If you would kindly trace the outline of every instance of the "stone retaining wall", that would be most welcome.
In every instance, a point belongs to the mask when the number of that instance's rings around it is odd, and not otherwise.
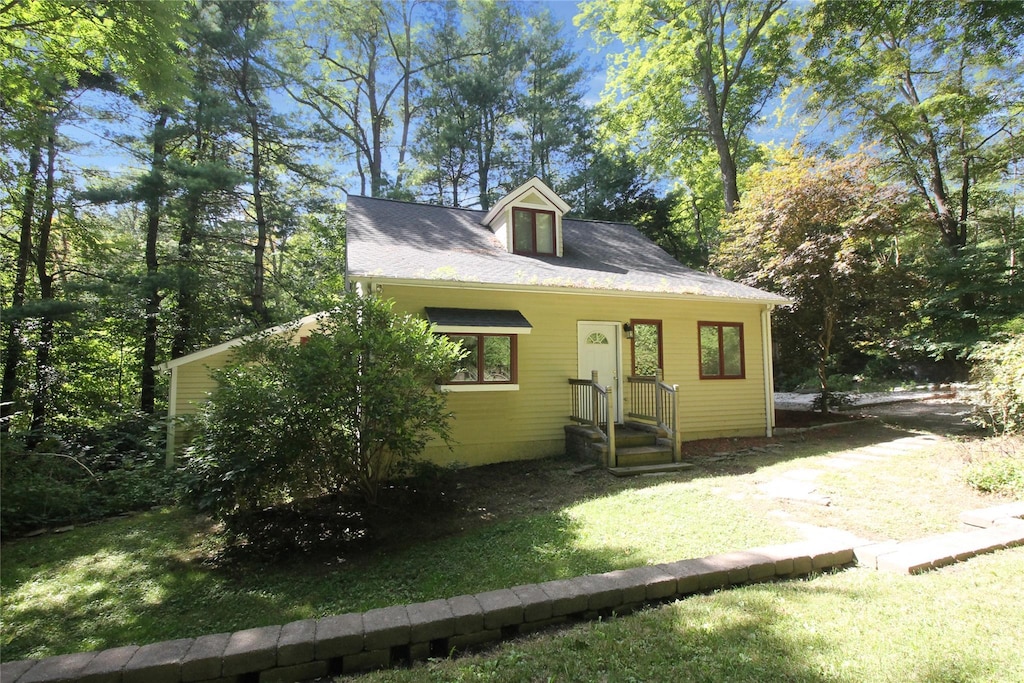
[[[627,613],[640,607],[744,583],[800,576],[854,563],[853,545],[847,540],[787,544],[510,588],[415,604],[397,606],[292,623],[151,644],[5,663],[0,668],[2,683],[53,683],[72,681],[95,683],[282,683],[398,665],[431,657],[442,657],[562,623]]]

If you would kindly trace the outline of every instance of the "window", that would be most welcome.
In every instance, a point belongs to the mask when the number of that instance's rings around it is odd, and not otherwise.
[[[535,255],[555,255],[555,212],[518,208],[513,208],[513,251],[518,254]]]
[[[636,376],[654,376],[658,368],[663,369],[662,335],[661,330],[662,324],[660,320],[630,320],[633,332],[632,345],[632,374]]]
[[[517,347],[515,335],[469,334],[448,334],[451,340],[461,342],[462,348],[467,351],[466,357],[462,359],[451,379],[449,384],[513,384],[517,381],[516,353]]]
[[[745,377],[745,369],[743,349],[743,325],[738,323],[699,322],[700,361],[700,379],[741,379]]]

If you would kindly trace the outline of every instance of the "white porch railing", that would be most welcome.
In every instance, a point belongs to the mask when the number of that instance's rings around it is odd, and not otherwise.
[[[630,406],[629,417],[640,421],[653,423],[667,432],[672,444],[673,462],[679,462],[681,457],[681,436],[679,426],[680,421],[678,395],[679,395],[678,385],[670,385],[664,382],[662,372],[659,368],[653,376],[631,376],[627,378],[630,388]]]
[[[593,370],[591,379],[568,379],[572,392],[572,413],[569,417],[572,421],[593,426],[600,431],[608,447],[608,467],[617,467],[617,461],[615,443],[615,424],[614,391],[612,386],[602,386],[598,381],[598,372]]]

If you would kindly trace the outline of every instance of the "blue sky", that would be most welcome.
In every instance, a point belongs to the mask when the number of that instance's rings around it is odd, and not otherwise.
[[[589,75],[587,82],[585,99],[588,104],[594,104],[599,100],[605,85],[607,60],[613,50],[600,50],[587,32],[581,32],[572,21],[578,13],[579,2],[572,0],[541,0],[538,4],[547,8],[555,19],[563,23],[563,32],[583,61]],[[126,166],[139,168],[139,162],[127,155],[115,145],[103,138],[104,134],[94,128],[98,123],[94,120],[84,125],[72,125],[63,131],[77,141],[87,144],[74,156],[79,164],[114,173]],[[769,103],[765,111],[766,124],[755,131],[755,138],[762,142],[775,141],[788,143],[794,138],[796,130],[784,123],[777,127],[773,111],[780,103]],[[114,123],[114,131],[124,133],[126,125]],[[100,124],[101,129],[108,127]],[[108,99],[107,104],[114,104]]]

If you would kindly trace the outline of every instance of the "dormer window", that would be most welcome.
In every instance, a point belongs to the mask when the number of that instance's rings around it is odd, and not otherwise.
[[[538,178],[534,177],[495,203],[481,221],[483,225],[487,226],[509,253],[527,256],[548,256],[559,257],[563,256],[562,218],[571,208]]]
[[[548,211],[515,207],[512,212],[513,218],[513,239],[514,253],[526,255],[554,255],[556,251],[555,228],[556,220],[554,211]]]

